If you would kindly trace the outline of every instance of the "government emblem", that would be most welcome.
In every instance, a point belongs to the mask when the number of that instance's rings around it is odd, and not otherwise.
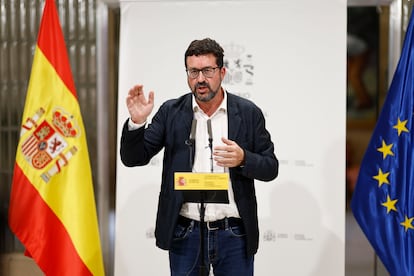
[[[41,171],[41,178],[47,183],[56,174],[60,172],[62,167],[67,165],[72,156],[77,152],[76,146],[70,146],[70,142],[67,141],[71,139],[79,136],[79,130],[77,126],[76,121],[61,108],[55,108],[52,113],[52,118],[44,118],[45,110],[41,108],[31,117],[26,119],[26,123],[22,125],[21,135],[27,132],[31,132],[30,136],[22,143],[21,150],[27,162],[34,168]]]

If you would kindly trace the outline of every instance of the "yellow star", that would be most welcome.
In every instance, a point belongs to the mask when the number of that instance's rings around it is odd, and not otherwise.
[[[404,132],[408,132],[410,131],[406,128],[406,124],[408,120],[405,120],[401,122],[399,117],[398,120],[397,124],[392,127],[395,129],[397,129],[398,133],[398,136],[400,136],[400,135],[404,130]]]
[[[383,139],[382,144],[383,145],[379,148],[377,148],[378,151],[383,153],[383,159],[384,159],[389,155],[393,156],[394,154],[391,150],[391,149],[393,145],[394,144],[391,144],[387,145]]]
[[[409,219],[406,215],[405,218],[404,222],[402,222],[399,224],[405,227],[405,229],[406,233],[408,229],[414,229],[414,225],[413,227],[412,222],[414,219],[414,217],[410,218]]]
[[[389,172],[383,173],[381,169],[379,169],[379,171],[377,175],[373,176],[374,179],[378,180],[378,186],[381,187],[383,183],[387,184],[390,184],[387,177],[388,177],[390,173]]]
[[[397,200],[391,200],[388,194],[387,197],[387,201],[380,204],[383,206],[387,208],[387,214],[392,210],[396,212],[397,212],[397,210],[395,206],[396,202],[399,200],[395,199]]]

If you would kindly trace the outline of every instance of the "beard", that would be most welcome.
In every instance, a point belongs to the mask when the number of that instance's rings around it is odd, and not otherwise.
[[[197,83],[194,87],[192,92],[196,99],[202,102],[207,102],[214,98],[216,95],[219,89],[218,89],[215,91],[211,88],[209,84],[205,82],[200,82],[202,83]],[[197,94],[197,89],[201,87],[202,88],[206,88],[208,89],[207,93],[202,94],[198,93]]]

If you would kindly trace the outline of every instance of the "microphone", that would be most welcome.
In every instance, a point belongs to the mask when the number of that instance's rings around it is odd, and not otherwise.
[[[207,123],[208,139],[210,151],[210,169],[212,173],[213,171],[213,152],[212,143],[213,139],[212,132],[211,120],[209,119],[208,118]]]
[[[196,132],[197,120],[195,119],[194,118],[192,122],[191,129],[189,139],[185,141],[185,144],[189,146],[192,146],[194,144],[195,140]]]
[[[195,147],[195,140],[197,125],[197,120],[193,118],[189,139],[186,140],[185,143],[189,148],[190,153],[189,154],[189,167],[192,168],[193,168],[194,163]]]
[[[207,121],[207,126],[208,136],[209,142],[211,142],[213,138],[212,137],[212,132],[211,121],[209,118]]]

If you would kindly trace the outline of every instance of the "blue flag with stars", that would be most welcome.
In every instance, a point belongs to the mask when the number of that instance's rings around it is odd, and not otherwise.
[[[414,275],[414,129],[413,125],[414,97],[413,17],[412,14],[405,37],[401,56],[385,101],[369,144],[362,161],[356,186],[351,203],[353,213],[358,223],[380,259],[391,275]]]

